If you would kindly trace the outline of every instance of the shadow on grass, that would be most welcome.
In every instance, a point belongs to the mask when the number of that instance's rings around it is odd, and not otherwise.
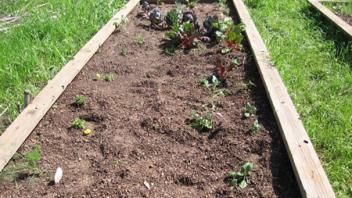
[[[350,37],[337,26],[332,22],[321,14],[321,13],[310,6],[306,7],[304,7],[301,11],[304,15],[306,17],[312,21],[314,26],[319,27],[321,30],[322,34],[326,40],[329,40],[334,42],[334,47],[335,45],[336,51],[335,56],[340,63],[344,63],[350,66],[350,69],[352,69],[352,38]]]

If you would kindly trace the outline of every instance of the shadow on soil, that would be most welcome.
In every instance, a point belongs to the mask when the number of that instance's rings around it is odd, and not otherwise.
[[[245,69],[245,80],[249,82],[253,82],[255,86],[251,86],[251,96],[255,103],[254,105],[256,106],[258,114],[258,120],[261,125],[271,131],[272,142],[270,146],[272,150],[272,153],[270,161],[270,165],[273,177],[272,178],[274,189],[280,197],[301,197],[298,185],[296,181],[285,147],[283,142],[271,108],[270,103],[266,95],[266,91],[264,87],[253,56],[249,56],[246,64],[244,65]],[[233,16],[233,20],[237,23],[239,22],[239,18],[237,12],[236,14],[234,6],[232,2],[227,4],[231,9],[230,15]],[[250,51],[249,43],[244,43],[244,47],[248,50],[245,51]],[[280,159],[286,159],[285,162],[281,161],[277,161]]]

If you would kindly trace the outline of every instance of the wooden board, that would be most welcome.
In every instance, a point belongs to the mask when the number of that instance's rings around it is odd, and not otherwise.
[[[246,35],[252,51],[256,59],[257,65],[259,71],[274,113],[287,151],[291,162],[292,167],[294,172],[303,197],[313,197],[320,198],[327,197],[331,198],[335,197],[333,190],[310,140],[291,99],[277,70],[273,65],[267,49],[254,23],[251,18],[249,13],[242,0],[233,0],[236,9],[241,21],[245,26]]]
[[[350,25],[334,13],[329,9],[322,4],[319,0],[308,0],[308,1],[314,8],[320,12],[328,19],[342,30],[349,36],[352,37],[352,26]]]
[[[37,125],[50,108],[85,65],[97,51],[99,48],[113,32],[116,28],[114,24],[119,22],[130,13],[135,6],[139,3],[139,0],[130,0],[125,6],[102,27],[86,44],[74,57],[71,61],[66,64],[54,78],[50,81],[48,83],[29,105],[23,111],[5,131],[0,137],[0,171],[3,169],[15,153]]]

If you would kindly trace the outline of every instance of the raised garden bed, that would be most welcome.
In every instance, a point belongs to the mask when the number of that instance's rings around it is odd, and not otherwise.
[[[259,47],[250,42],[256,58],[252,56],[246,41],[224,45],[222,41],[217,44],[211,39],[196,37],[200,39],[198,46],[187,47],[188,42],[174,43],[167,40],[165,34],[168,30],[161,30],[165,24],[156,24],[153,28],[148,20],[144,20],[140,5],[129,16],[128,23],[119,27],[92,58],[56,102],[22,146],[19,151],[23,155],[16,156],[2,172],[0,189],[3,196],[50,196],[102,196],[139,197],[143,196],[158,197],[206,197],[299,197],[299,193],[284,145],[290,150],[290,156],[302,195],[306,196],[313,192],[324,191],[326,176],[321,174],[321,167],[315,168],[314,163],[319,164],[316,156],[311,159],[310,149],[314,150],[308,137],[302,136],[302,140],[284,133],[298,118],[292,118],[292,123],[283,124],[285,118],[279,110],[276,99],[267,99],[266,91],[273,98],[273,92],[265,75],[271,75],[271,80],[277,77],[264,70],[263,61],[267,61],[266,49],[253,30],[246,29],[247,37],[257,39]],[[227,9],[216,3],[198,3],[193,9],[201,26],[207,15],[218,15],[222,22]],[[62,167],[65,175],[59,184],[53,186],[52,179],[57,167]],[[281,140],[279,130],[269,103],[275,107],[275,115],[284,136],[285,145]],[[313,170],[308,177],[300,178],[305,163]],[[173,3],[159,6],[164,15],[168,10],[176,7]],[[323,189],[316,188],[310,183],[305,183],[311,176],[318,187],[322,183]],[[303,149],[304,160],[298,160],[296,152]],[[286,97],[281,102],[288,109],[285,115],[290,115],[291,106],[286,106]],[[22,164],[26,168],[19,172],[10,172]],[[4,134],[22,127],[16,127],[15,123]],[[297,134],[301,134],[301,125],[295,125]],[[29,106],[24,112],[30,111],[39,107]],[[282,82],[277,80],[277,89],[281,90]],[[259,75],[255,62],[255,58],[261,70]],[[14,142],[6,148],[15,149]],[[4,153],[8,156],[12,153],[2,150],[0,154]],[[246,14],[240,13],[241,20],[245,19]],[[248,27],[254,29],[251,23],[245,23]],[[16,184],[6,179],[16,179]],[[84,52],[94,53],[90,48]],[[265,88],[260,77],[265,80]],[[89,129],[93,132],[76,128]],[[298,145],[291,143],[298,140]],[[281,92],[282,97],[288,93]],[[266,57],[258,56],[259,52]]]
[[[344,0],[340,1],[336,0],[308,0],[311,5],[333,23],[348,35],[352,38],[352,14],[351,16],[352,8],[352,2],[348,0]]]

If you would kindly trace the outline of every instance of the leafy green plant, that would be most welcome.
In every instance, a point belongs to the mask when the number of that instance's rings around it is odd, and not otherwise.
[[[179,24],[175,24],[171,27],[171,31],[167,32],[165,35],[167,38],[177,44],[179,48],[184,49],[189,49],[197,46],[197,43],[201,41],[206,38],[198,31],[198,30],[193,22],[189,21],[187,21],[180,25]]]
[[[76,129],[84,129],[85,127],[85,120],[79,118],[75,118],[71,125],[71,127],[75,128]]]
[[[251,133],[256,133],[261,129],[261,125],[259,124],[258,120],[255,120],[252,125],[250,129]]]
[[[81,95],[77,95],[75,98],[75,104],[77,107],[81,107],[85,105],[86,103],[86,97]]]
[[[234,24],[234,23],[230,17],[223,19],[223,21],[219,21],[212,23],[212,27],[215,31],[214,30],[215,37],[218,42],[224,42],[227,48],[224,49],[223,52],[230,51],[239,51],[241,48],[241,44],[244,38],[243,33],[242,35],[243,29],[243,25],[241,24]]]
[[[105,75],[104,80],[108,82],[110,82],[114,80],[114,75],[110,73],[110,74]]]
[[[145,44],[145,40],[143,36],[140,35],[136,37],[135,42],[139,45],[141,46]]]
[[[243,115],[245,118],[248,118],[253,115],[256,110],[256,107],[252,105],[248,102],[247,102],[244,108]]]
[[[18,153],[16,153],[10,162],[6,167],[0,174],[0,179],[4,179],[12,181],[22,180],[33,177],[39,176],[41,173],[41,171],[38,166],[38,162],[41,158],[41,147],[39,146],[35,146],[32,150],[28,152],[23,155]]]
[[[220,84],[220,82],[217,77],[213,75],[211,78],[212,79],[204,78],[200,80],[201,85],[205,86],[207,88],[217,88]]]
[[[165,21],[168,25],[170,27],[177,25],[179,25],[181,23],[182,19],[182,12],[180,10],[174,9],[170,9],[172,10],[168,11],[165,17]]]
[[[164,53],[167,55],[171,56],[175,54],[176,52],[176,48],[173,46],[169,46],[171,47],[165,47],[164,49]]]
[[[207,131],[213,128],[213,121],[212,114],[208,112],[204,115],[202,116],[195,112],[197,111],[192,111],[192,114],[191,127],[197,130],[202,131]]]
[[[250,162],[246,162],[241,168],[241,171],[239,172],[230,172],[228,176],[229,180],[229,184],[233,186],[238,186],[243,189],[246,188],[250,181],[249,178],[250,174],[253,169],[254,164]]]
[[[221,83],[219,79],[215,76],[213,75],[210,79],[208,78],[204,78],[200,80],[200,84],[207,88],[211,91],[213,95],[220,96],[225,96],[229,95],[228,89],[220,88]]]

